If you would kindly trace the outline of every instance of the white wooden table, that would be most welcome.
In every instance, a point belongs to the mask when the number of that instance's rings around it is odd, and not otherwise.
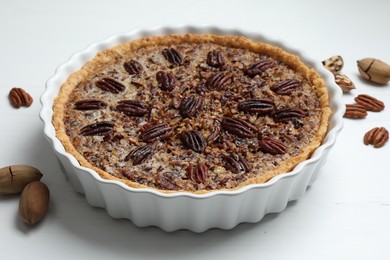
[[[375,126],[384,126],[390,129],[390,86],[373,86],[362,80],[357,73],[356,60],[365,57],[377,57],[390,64],[390,1],[303,1],[231,1],[227,0],[209,1],[151,1],[128,1],[124,0],[98,1],[0,0],[0,167],[15,164],[30,164],[40,169],[44,174],[42,181],[47,184],[51,192],[50,210],[44,220],[32,229],[18,219],[18,196],[0,197],[0,259],[118,259],[351,259],[390,259],[390,143],[379,150],[363,145],[362,139],[365,132]],[[345,61],[344,72],[355,82],[357,89],[343,97],[346,104],[352,101],[357,94],[366,93],[381,99],[388,107],[380,113],[370,113],[365,120],[345,120],[345,126],[318,179],[301,199],[291,203],[283,213],[268,215],[258,224],[242,224],[230,231],[212,230],[202,234],[195,234],[188,231],[166,233],[157,228],[138,228],[126,220],[115,220],[109,217],[104,210],[89,206],[82,195],[75,193],[61,172],[57,160],[42,133],[43,125],[38,116],[40,109],[39,99],[47,79],[53,74],[56,67],[68,59],[71,54],[84,48],[94,41],[139,27],[179,23],[204,23],[236,27],[263,32],[276,38],[285,39],[291,45],[305,50],[309,56],[320,61],[336,54],[342,55]],[[14,109],[10,106],[7,95],[10,89],[16,86],[24,88],[34,97],[34,104],[29,108]]]

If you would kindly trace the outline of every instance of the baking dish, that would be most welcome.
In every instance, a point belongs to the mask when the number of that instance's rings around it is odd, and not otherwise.
[[[51,144],[62,166],[65,174],[76,191],[84,193],[89,204],[93,206],[106,208],[109,215],[115,218],[126,218],[132,221],[136,226],[157,226],[167,231],[172,231],[180,229],[188,229],[198,233],[211,228],[230,229],[242,222],[259,222],[267,213],[283,211],[289,201],[298,199],[305,191],[308,185],[312,184],[317,177],[320,168],[325,162],[328,154],[336,139],[338,133],[342,127],[343,106],[341,100],[341,90],[334,83],[331,74],[322,68],[321,62],[312,61],[300,51],[291,49],[283,42],[272,40],[262,34],[249,32],[237,29],[230,29],[204,25],[200,26],[176,25],[178,26],[163,26],[140,30],[136,30],[123,34],[113,36],[106,40],[93,44],[85,50],[77,53],[57,69],[53,77],[49,79],[46,85],[46,89],[41,98],[42,108],[40,115],[45,125],[44,133]],[[120,182],[111,180],[102,179],[97,173],[92,170],[81,166],[73,156],[66,152],[62,144],[56,137],[56,133],[52,123],[53,113],[52,106],[62,84],[67,79],[69,75],[76,71],[87,61],[93,58],[97,52],[138,38],[154,35],[174,34],[188,33],[199,34],[241,35],[251,39],[270,43],[298,56],[309,66],[319,72],[326,81],[328,86],[331,106],[333,112],[328,131],[323,143],[313,154],[311,158],[299,164],[291,172],[279,175],[266,183],[249,185],[234,191],[215,191],[204,194],[195,194],[184,192],[179,192],[167,194],[155,190],[144,188],[131,188]]]

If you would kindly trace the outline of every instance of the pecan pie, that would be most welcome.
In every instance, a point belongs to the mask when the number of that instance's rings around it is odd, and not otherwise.
[[[297,164],[307,159],[321,143],[327,130],[330,113],[327,90],[324,81],[317,72],[306,66],[298,57],[272,45],[235,36],[200,35],[187,34],[183,35],[155,36],[131,41],[101,52],[78,71],[72,74],[63,85],[55,101],[53,121],[59,138],[68,152],[75,156],[81,165],[93,169],[103,178],[118,180],[132,187],[152,188],[165,192],[187,191],[195,193],[203,193],[215,190],[233,190],[249,184],[266,182],[276,175],[292,170]]]

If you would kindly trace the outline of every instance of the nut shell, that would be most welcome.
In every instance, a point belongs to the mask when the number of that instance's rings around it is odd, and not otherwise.
[[[340,73],[341,69],[343,68],[344,64],[343,58],[339,55],[335,55],[323,61],[322,62],[322,63],[324,67],[335,75],[339,73]]]
[[[351,79],[347,76],[343,74],[336,74],[335,77],[335,81],[337,85],[341,88],[344,93],[350,92],[351,90],[356,88],[354,84]]]
[[[50,197],[49,190],[45,184],[39,181],[34,181],[26,186],[21,195],[19,203],[19,214],[24,222],[30,225],[33,225],[40,221],[45,215],[47,211]]]
[[[390,65],[389,65],[382,61],[377,59],[371,58],[363,58],[365,59],[358,60],[357,63],[358,69],[361,76],[365,79],[372,82],[380,84],[385,84],[389,82],[390,80]]]
[[[13,165],[5,167],[0,169],[0,195],[9,195],[21,193],[26,186],[30,183],[34,181],[39,181],[42,177],[42,173],[37,169],[31,166],[25,165]]]

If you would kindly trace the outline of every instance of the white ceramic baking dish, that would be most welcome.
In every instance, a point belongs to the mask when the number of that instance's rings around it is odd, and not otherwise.
[[[114,218],[127,218],[139,227],[150,226],[157,226],[166,231],[174,231],[180,229],[186,229],[196,232],[202,232],[212,228],[230,229],[243,222],[258,222],[268,213],[279,212],[284,209],[289,201],[296,200],[304,194],[308,186],[314,182],[319,174],[319,170],[325,162],[329,152],[336,141],[336,137],[342,127],[342,116],[344,112],[344,107],[341,101],[342,92],[333,80],[333,76],[323,68],[321,62],[312,60],[302,52],[291,48],[284,42],[273,40],[260,33],[228,28],[223,28],[205,25],[201,26],[176,25],[133,30],[127,33],[113,36],[103,41],[95,43],[84,50],[75,54],[66,62],[58,67],[54,75],[47,81],[46,88],[41,98],[42,108],[40,116],[44,123],[44,133],[63,167],[63,171],[76,191],[85,194],[86,199],[90,205],[105,208],[110,216]],[[299,56],[308,66],[313,68],[323,76],[329,88],[330,102],[333,113],[330,120],[329,130],[323,143],[313,154],[311,158],[301,163],[292,171],[275,177],[266,183],[262,184],[249,185],[235,191],[216,191],[204,194],[181,193],[166,194],[150,189],[136,189],[127,186],[121,182],[103,179],[94,171],[81,166],[73,156],[66,152],[62,144],[56,137],[55,129],[52,123],[53,112],[52,108],[54,99],[58,93],[61,86],[66,80],[70,74],[80,69],[83,64],[94,57],[97,52],[134,39],[154,35],[190,33],[200,34],[207,33],[226,35],[241,35],[254,40],[267,42],[280,47],[291,53]]]

